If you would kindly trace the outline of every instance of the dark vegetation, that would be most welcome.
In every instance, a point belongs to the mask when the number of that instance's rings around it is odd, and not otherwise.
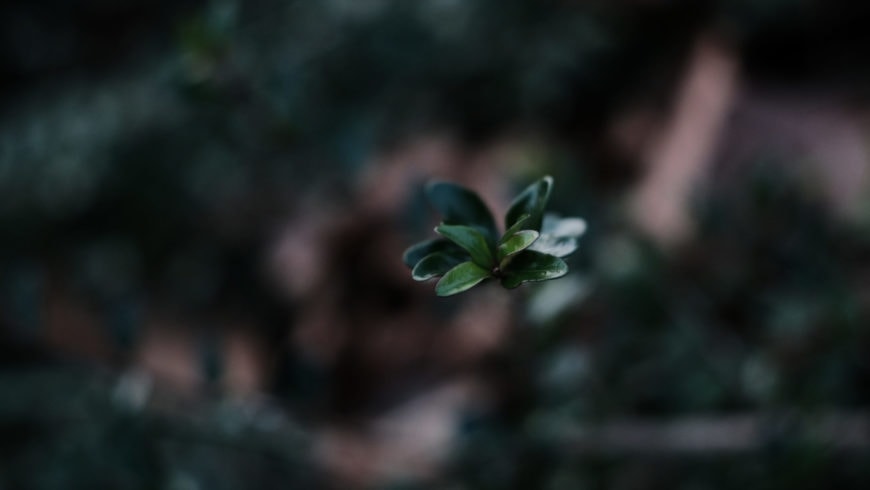
[[[696,40],[710,33],[736,53],[745,87],[801,101],[823,94],[864,121],[862,140],[867,145],[870,7],[854,2],[796,0],[643,2],[487,0],[474,2],[426,1],[65,2],[43,0],[3,2],[0,13],[0,489],[463,488],[476,489],[867,488],[870,480],[867,408],[870,404],[870,237],[863,195],[849,216],[832,204],[821,180],[798,173],[798,162],[809,159],[801,147],[763,148],[739,159],[717,152],[708,178],[690,204],[694,234],[672,247],[663,246],[624,215],[624,202],[647,171],[640,153],[625,150],[609,133],[622,116],[635,110],[666,115],[676,101]],[[403,247],[427,237],[435,223],[420,189],[432,175],[479,189],[503,212],[514,193],[547,173],[557,178],[549,208],[583,218],[591,225],[557,290],[527,285],[511,292],[486,287],[444,300],[410,279],[400,259]],[[373,472],[353,465],[377,453],[371,423],[453,381],[475,379],[485,399],[449,406],[456,419],[453,443],[435,472]],[[630,449],[584,451],[570,429],[635,419],[664,421],[748,414],[764,421],[752,444],[731,451]],[[432,165],[407,148],[432,134],[455,152]],[[362,450],[331,458],[327,434],[334,428],[360,437]],[[851,422],[832,438],[818,437],[817,416],[834,413]],[[503,142],[520,141],[521,164],[485,153]]]

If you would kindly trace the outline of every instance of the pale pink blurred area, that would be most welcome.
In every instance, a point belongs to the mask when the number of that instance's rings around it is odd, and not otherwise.
[[[696,43],[688,61],[686,71],[675,95],[675,102],[666,123],[659,129],[655,140],[642,157],[646,164],[646,174],[632,198],[631,212],[640,226],[648,233],[663,243],[682,241],[691,231],[688,203],[692,192],[710,176],[709,167],[714,163],[713,158],[720,141],[724,125],[730,115],[739,81],[739,64],[735,52],[722,41],[702,36]]]
[[[440,473],[454,444],[454,437],[461,424],[459,414],[471,408],[478,408],[486,404],[485,389],[472,379],[457,379],[449,383],[433,387],[423,395],[413,398],[357,429],[327,428],[319,439],[315,449],[316,458],[339,477],[342,484],[357,488],[364,488],[385,481],[401,481],[407,479],[431,480]]]
[[[644,113],[630,114],[614,129],[614,138],[644,162],[643,176],[639,184],[629,195],[628,213],[641,228],[665,246],[674,246],[692,236],[691,201],[723,181],[752,172],[755,164],[779,164],[777,171],[795,177],[809,193],[821,197],[842,220],[864,220],[868,190],[867,172],[870,168],[868,110],[866,106],[851,104],[848,96],[831,89],[809,87],[800,89],[784,86],[754,84],[742,77],[738,53],[724,41],[703,35],[697,42],[688,60],[681,84],[674,93],[675,102],[661,125],[653,127]]]

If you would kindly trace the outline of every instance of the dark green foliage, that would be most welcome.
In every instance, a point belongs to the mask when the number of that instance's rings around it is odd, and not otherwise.
[[[839,450],[830,439],[818,440],[818,414],[835,411],[834,420],[851,427],[848,417],[836,412],[864,411],[867,404],[868,354],[867,304],[847,285],[866,280],[868,240],[866,228],[838,224],[824,207],[796,181],[769,169],[764,174],[748,173],[718,180],[719,188],[695,202],[699,233],[673,255],[664,254],[641,236],[607,220],[608,213],[588,211],[596,235],[572,258],[579,262],[588,251],[596,258],[584,271],[597,284],[581,306],[531,328],[512,331],[511,357],[492,367],[492,378],[510,383],[510,403],[484,418],[476,413],[451,458],[456,479],[471,488],[502,489],[539,488],[643,488],[653,490],[677,488],[742,489],[868,488],[867,447]],[[701,451],[610,453],[578,443],[568,427],[598,431],[600,420],[639,419],[666,425],[683,417],[739,418],[745,414],[758,414],[758,444],[732,453]],[[595,192],[572,181],[585,197]],[[623,429],[629,440],[641,432]],[[570,284],[567,278],[552,285]]]
[[[440,296],[448,296],[462,292],[469,289],[488,278],[492,274],[488,270],[481,267],[471,261],[467,261],[459,264],[445,273],[441,280],[436,284],[436,293]]]
[[[204,402],[182,414],[138,404],[134,392],[141,380],[94,375],[86,371],[54,368],[0,373],[0,488],[41,490],[106,488],[136,490],[204,487],[217,490],[231,490],[245,488],[285,488],[273,482],[294,482],[289,488],[323,488],[322,478],[309,457],[310,440],[291,423],[262,424],[272,409],[263,404],[255,417],[241,407]]]
[[[541,281],[558,278],[564,275],[568,272],[568,268],[564,261],[555,256],[531,250],[525,250],[517,255],[515,259],[511,261],[510,267],[505,269],[503,273],[501,282],[503,286],[510,289],[518,286],[524,282]]]
[[[463,224],[479,228],[485,233],[488,239],[494,241],[498,234],[494,219],[486,206],[474,192],[453,184],[445,182],[434,182],[427,186],[426,191],[428,198],[435,209],[443,215],[445,224]]]
[[[413,268],[420,260],[429,255],[436,253],[442,253],[452,257],[462,253],[462,249],[446,239],[433,239],[427,241],[421,242],[407,249],[403,255],[403,261],[409,267]]]
[[[527,188],[515,198],[507,213],[505,221],[506,228],[509,228],[516,224],[522,217],[528,215],[528,222],[524,225],[532,229],[540,230],[542,224],[543,212],[550,195],[552,189],[553,181],[551,177],[547,176]]]
[[[552,189],[553,177],[546,176],[528,187],[514,199],[505,218],[506,231],[500,238],[493,217],[483,202],[474,192],[451,183],[437,182],[426,186],[427,196],[434,208],[443,215],[444,221],[434,230],[447,239],[421,242],[406,250],[403,257],[405,264],[412,269],[412,278],[423,281],[439,276],[443,276],[436,286],[438,296],[447,296],[463,292],[491,277],[498,279],[505,288],[512,289],[525,282],[542,281],[563,277],[568,271],[568,266],[561,258],[576,250],[578,239],[585,231],[585,222],[579,218],[561,218],[543,214]]]
[[[667,120],[699,34],[720,36],[739,58],[741,95],[724,131],[742,128],[746,117],[786,99],[816,107],[805,95],[834,99],[863,121],[870,82],[870,2],[715,0],[708,2],[542,2],[535,0],[420,0],[65,2],[57,0],[14,0],[0,4],[0,336],[0,489],[362,488],[362,482],[320,482],[316,461],[320,421],[346,414],[361,428],[403,402],[458,378],[478,380],[486,398],[458,410],[463,421],[446,470],[420,482],[413,474],[382,489],[733,489],[870,488],[869,451],[838,450],[835,439],[813,442],[815,412],[866,410],[870,402],[870,229],[867,222],[843,222],[813,201],[814,182],[796,188],[778,170],[757,183],[746,164],[769,151],[789,170],[812,158],[803,144],[769,148],[719,148],[738,160],[717,159],[710,187],[699,187],[698,234],[671,254],[662,254],[623,220],[626,197],[645,168],[611,137],[625,115],[639,114],[652,126]],[[372,238],[395,233],[426,237],[424,188],[374,228],[352,191],[372,161],[432,132],[455,135],[469,152],[536,134],[530,161],[504,167],[502,177],[513,180],[550,173],[560,177],[550,208],[596,223],[587,242],[569,258],[575,273],[511,300],[511,330],[501,351],[457,365],[420,321],[423,317],[449,332],[472,306],[419,294],[384,264],[401,253]],[[220,318],[245,319],[246,331],[268,345],[265,396],[276,396],[275,412],[251,411],[250,398],[186,403],[193,394],[161,391],[154,406],[128,407],[104,374],[132,367],[154,319],[164,313],[195,324],[191,361],[208,376],[227,377],[231,358],[218,359]],[[761,413],[764,446],[747,453],[574,453],[573,423],[592,430],[623,417],[659,420]],[[461,201],[467,209],[439,209],[447,225],[469,225],[485,237],[495,259],[535,265],[530,273],[547,269],[530,250],[561,258],[576,247],[577,237],[551,231],[584,223],[532,215],[545,183],[520,199],[509,221],[491,217],[476,195],[448,184],[437,191],[448,206]],[[315,244],[331,268],[299,303],[273,291],[264,259],[291,215],[328,223],[327,208],[364,230]],[[417,279],[452,275],[455,292],[487,280],[466,250],[435,234],[403,257]],[[287,341],[333,290],[343,298],[327,305],[352,326],[333,367],[289,347]],[[110,362],[59,349],[58,334],[80,317],[46,309],[59,290],[90,313],[114,353]],[[360,356],[385,339],[411,363],[399,367]],[[274,419],[274,414],[312,429],[310,442]],[[72,365],[84,371],[75,376],[33,376],[29,371],[70,371]],[[432,339],[422,351],[401,341],[404,334]],[[866,433],[844,423],[840,432],[854,440]],[[391,324],[400,324],[400,337],[379,334]],[[807,131],[807,143],[826,134]],[[449,348],[468,347],[451,336]]]
[[[448,225],[443,223],[434,230],[463,249],[468,252],[473,262],[479,266],[485,268],[492,267],[495,263],[493,254],[485,236],[474,228],[469,226],[459,225]]]

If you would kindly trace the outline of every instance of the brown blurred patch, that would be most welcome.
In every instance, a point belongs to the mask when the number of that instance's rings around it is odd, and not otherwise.
[[[114,357],[116,353],[97,314],[83,302],[60,288],[55,287],[49,289],[46,294],[44,306],[44,335],[46,344],[52,351],[60,353],[66,356],[93,361],[109,360]]]

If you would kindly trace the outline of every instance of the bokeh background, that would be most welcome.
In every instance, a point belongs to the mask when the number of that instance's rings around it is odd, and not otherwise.
[[[0,489],[495,489],[748,489],[870,488],[870,3],[825,0],[295,0],[74,0],[8,0],[0,5]],[[429,178],[449,179],[478,190],[495,213],[503,213],[513,193],[546,173],[556,178],[551,210],[584,217],[590,226],[566,278],[507,292],[492,284],[453,298],[436,298],[432,284],[415,284],[401,262],[403,248],[430,235],[436,219],[421,190]]]

